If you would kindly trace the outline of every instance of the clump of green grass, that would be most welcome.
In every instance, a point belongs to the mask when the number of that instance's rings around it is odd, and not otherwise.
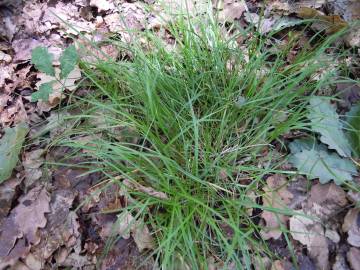
[[[210,15],[204,19],[178,19],[169,26],[169,31],[176,41],[172,51],[162,41],[149,32],[142,33],[148,43],[145,50],[136,37],[131,44],[119,44],[132,59],[100,61],[95,64],[81,63],[89,87],[96,89],[95,94],[81,99],[75,104],[83,110],[77,117],[82,123],[59,141],[61,145],[71,146],[75,150],[86,150],[84,155],[91,156],[92,160],[86,164],[101,172],[121,186],[121,180],[115,180],[115,176],[119,176],[167,194],[168,200],[160,199],[148,194],[129,190],[129,195],[132,199],[126,210],[143,220],[150,228],[156,241],[156,249],[152,254],[162,269],[207,269],[207,259],[211,257],[223,262],[225,270],[231,264],[236,269],[251,269],[252,257],[272,254],[259,236],[260,229],[256,217],[249,215],[249,208],[263,208],[259,200],[253,200],[249,195],[252,191],[260,198],[264,177],[270,173],[281,172],[276,161],[260,165],[258,160],[266,148],[271,162],[272,143],[281,135],[305,126],[305,107],[307,103],[307,96],[332,83],[331,77],[324,76],[320,79],[312,80],[324,63],[319,60],[331,43],[331,39],[323,40],[313,47],[302,50],[290,64],[286,58],[295,41],[291,41],[280,50],[268,50],[268,40],[251,28],[239,33],[246,39],[244,46],[238,47],[235,41],[238,36],[224,38],[222,27]],[[93,137],[90,143],[83,143],[77,139],[85,134]],[[289,215],[290,210],[266,208],[270,211]]]

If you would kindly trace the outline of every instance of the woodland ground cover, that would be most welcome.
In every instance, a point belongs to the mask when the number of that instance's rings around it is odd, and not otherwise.
[[[342,43],[352,31],[344,20],[337,22],[311,8],[300,9],[297,16],[306,20],[291,20],[269,27],[269,20],[254,13],[245,13],[249,26],[221,23],[222,13],[214,13],[210,5],[204,5],[197,16],[190,15],[196,7],[171,17],[163,31],[125,29],[122,39],[112,34],[98,44],[69,24],[69,28],[78,33],[80,39],[62,51],[54,64],[52,52],[42,46],[33,49],[31,62],[38,71],[37,90],[28,97],[41,108],[57,103],[60,109],[48,118],[46,125],[33,127],[27,138],[31,151],[24,156],[25,173],[29,187],[35,186],[28,179],[43,180],[22,197],[1,224],[0,242],[5,243],[1,250],[2,264],[49,266],[49,262],[42,263],[54,254],[67,253],[63,257],[55,256],[56,265],[74,265],[74,261],[84,267],[111,267],[182,269],[257,269],[303,267],[324,269],[344,263],[355,269],[359,234],[357,222],[359,133],[358,76],[353,48]],[[12,159],[4,159],[4,180],[10,176],[26,136],[27,126],[19,125],[6,130],[2,138],[1,152],[11,154]],[[21,217],[33,218],[34,206],[40,216],[31,228],[24,231]],[[46,166],[38,178],[45,151],[35,145],[47,146]],[[105,48],[119,51],[118,57],[110,57]],[[335,261],[330,258],[335,252],[337,256]],[[52,189],[52,201],[47,193]],[[44,258],[41,250],[48,250]],[[7,236],[3,233],[13,227]],[[165,11],[161,19],[168,17]]]

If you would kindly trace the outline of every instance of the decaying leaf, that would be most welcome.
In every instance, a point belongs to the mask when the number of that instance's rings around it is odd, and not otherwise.
[[[136,244],[140,252],[146,249],[150,249],[150,250],[154,249],[154,240],[151,235],[149,230],[145,224],[139,220],[135,220],[135,219],[128,211],[124,211],[118,215],[118,220],[116,223],[116,232],[121,236],[126,239],[130,237],[130,231]]]
[[[315,225],[316,221],[315,221],[309,217],[308,218],[302,210],[298,210],[296,215],[292,216],[289,221],[290,231],[293,238],[294,239],[298,241],[304,245],[309,246],[313,237],[314,237],[313,233],[311,230],[314,225]]]
[[[322,97],[316,96],[310,97],[310,104],[308,108],[309,112],[308,117],[311,122],[311,126],[313,131],[317,132],[321,135],[320,140],[330,148],[336,150],[341,156],[346,157],[351,157],[351,147],[343,131],[343,126],[335,109],[330,103],[330,102]]]
[[[26,184],[26,186],[31,186],[36,180],[40,179],[42,175],[42,171],[40,168],[43,164],[45,160],[43,156],[46,150],[42,149],[38,149],[33,151],[25,153],[25,157],[22,164],[23,164],[25,172]]]
[[[111,10],[115,9],[114,1],[112,0],[90,0],[90,6],[94,6],[97,7],[99,12],[104,11]]]
[[[266,207],[285,209],[293,197],[292,193],[289,192],[286,187],[287,180],[285,176],[281,175],[274,175],[267,178],[267,185],[264,189],[265,192],[263,196],[263,206]],[[271,238],[276,239],[280,237],[282,233],[281,228],[285,224],[288,219],[286,216],[269,211],[264,210],[260,216],[265,220],[266,226],[262,229],[261,234],[262,238],[266,240]]]
[[[310,191],[310,195],[306,204],[306,209],[311,212],[311,214],[322,220],[323,222],[327,222],[331,218],[345,207],[348,203],[345,191],[341,188],[333,183],[326,184],[317,184],[313,186]]]
[[[354,208],[354,209],[349,210],[345,217],[344,222],[342,226],[343,231],[348,233],[348,237],[347,240],[349,244],[355,247],[360,247],[360,226],[359,222],[360,218],[360,209],[358,209]]]
[[[0,184],[0,224],[2,223],[1,221],[6,217],[11,209],[12,204],[13,202],[13,198],[16,192],[16,190],[19,185],[22,179],[14,177]]]
[[[219,16],[219,20],[222,22],[232,22],[236,19],[239,19],[245,11],[248,11],[248,8],[244,0],[237,2],[230,0],[224,0],[222,1],[217,1],[218,4],[218,9],[220,9],[218,16]]]
[[[344,29],[348,26],[347,22],[342,19],[339,15],[331,15],[327,16],[322,14],[318,11],[315,9],[307,7],[300,7],[297,11],[297,15],[302,18],[305,19],[311,19],[316,21],[314,22],[313,22],[311,27],[318,31],[324,31],[328,34],[333,34],[338,32]]]
[[[39,243],[40,239],[38,232],[38,228],[44,228],[47,221],[44,213],[50,212],[49,202],[50,198],[46,191],[43,187],[39,186],[29,191],[26,195],[22,196],[19,200],[19,204],[13,209],[8,217],[4,221],[0,228],[0,259],[7,260],[7,256],[9,255],[18,239],[24,239],[28,245],[35,245]]]
[[[70,91],[75,90],[77,86],[75,82],[81,78],[81,73],[79,68],[76,66],[68,75],[66,79],[59,81],[54,82],[52,86],[53,88],[52,92],[50,93],[47,101],[38,101],[38,107],[40,107],[42,111],[48,111],[58,105],[64,97],[63,92],[66,89]],[[36,76],[41,80],[36,83],[37,89],[43,84],[49,83],[54,81],[54,78],[44,73],[41,73]],[[59,77],[61,72],[59,68],[55,68],[55,72],[57,77]]]
[[[28,131],[28,126],[23,123],[18,125],[13,128],[9,128],[5,129],[5,133],[0,140],[0,183],[10,177],[13,169],[16,165],[18,160],[18,156],[19,154],[26,135]]]
[[[359,249],[352,247],[351,247],[347,254],[347,259],[349,263],[351,268],[354,270],[360,270],[360,249]]]
[[[316,220],[306,215],[301,209],[297,211],[298,214],[290,218],[289,227],[290,225],[290,233],[294,239],[307,246],[309,250],[309,255],[315,262],[319,270],[320,269],[328,269],[329,261],[328,259],[329,255],[329,251],[327,241],[325,235],[324,230],[320,224],[316,222]]]
[[[123,182],[123,183],[127,188],[132,189],[137,191],[142,192],[154,197],[165,200],[169,198],[168,197],[165,193],[157,191],[154,189],[150,187],[146,187],[138,183],[125,179]]]
[[[351,181],[353,175],[357,175],[357,169],[351,160],[342,158],[335,153],[330,153],[322,146],[316,143],[312,143],[309,141],[297,140],[291,143],[290,142],[291,155],[288,161],[291,163],[298,169],[299,173],[304,174],[310,179],[314,179],[319,178],[321,183],[326,183],[333,179],[337,185],[340,185],[346,181]]]

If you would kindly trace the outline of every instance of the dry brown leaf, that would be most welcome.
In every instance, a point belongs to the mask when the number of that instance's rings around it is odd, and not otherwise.
[[[360,247],[360,226],[359,222],[360,218],[360,209],[358,209],[354,208],[349,210],[345,217],[344,222],[342,226],[343,231],[348,233],[348,237],[347,240],[349,244],[355,247]]]
[[[37,104],[38,107],[41,112],[46,112],[57,106],[65,96],[64,97],[63,91],[66,89],[72,91],[76,89],[76,84],[75,82],[81,78],[81,74],[80,70],[77,65],[70,73],[66,79],[63,79],[59,82],[55,81],[53,85],[53,92],[49,96],[49,101],[38,101]],[[37,76],[38,79],[41,79],[36,83],[37,89],[42,84],[54,81],[54,77],[48,75],[44,73],[39,73]],[[56,67],[54,72],[58,78],[60,74],[60,69]]]
[[[130,238],[130,232],[140,252],[141,252],[145,249],[154,249],[155,246],[153,237],[152,237],[148,228],[144,223],[139,220],[135,220],[133,216],[127,211],[123,211],[122,213],[118,215],[118,220],[116,226],[117,226],[116,231],[121,236],[126,239]]]
[[[236,19],[239,19],[245,11],[248,11],[248,8],[245,2],[245,1],[236,2],[234,1],[224,1],[223,7],[219,12],[219,20],[222,22],[232,22]]]
[[[297,11],[297,15],[302,18],[305,19],[312,19],[317,20],[319,21],[313,22],[311,27],[318,31],[324,31],[328,34],[333,34],[342,30],[348,26],[347,22],[343,20],[340,16],[336,15],[330,15],[328,16],[324,15],[315,9],[307,7],[300,7]]]
[[[8,214],[11,208],[13,201],[13,196],[15,195],[17,187],[18,187],[22,179],[18,178],[11,178],[1,183],[0,188],[0,225],[2,224],[3,218],[5,218]]]
[[[7,79],[11,79],[13,75],[14,71],[14,69],[12,65],[7,65],[0,63],[0,88],[4,87],[5,86],[5,82]]]
[[[127,188],[132,189],[137,191],[142,192],[154,197],[165,200],[169,198],[168,197],[165,193],[157,191],[154,189],[150,187],[146,187],[140,184],[133,181],[131,181],[127,179],[126,178],[123,182],[123,183]]]
[[[0,52],[0,62],[10,63],[12,59],[13,58],[9,55],[1,51]]]
[[[59,190],[53,194],[50,206],[51,211],[48,215],[48,222],[45,228],[40,231],[41,241],[38,245],[32,248],[32,255],[36,257],[38,261],[43,261],[49,258],[59,247],[63,246],[69,248],[73,246],[80,235],[79,230],[79,224],[77,220],[77,216],[75,212],[70,210],[70,209],[75,198],[75,192],[68,190]]]
[[[309,210],[311,214],[316,216],[322,220],[322,221],[326,221],[342,209],[348,204],[345,191],[341,188],[333,183],[329,183],[324,185],[319,183],[311,187],[310,196],[308,200],[305,208]]]
[[[286,186],[287,180],[285,176],[281,175],[274,175],[267,178],[267,185],[264,189],[265,192],[263,196],[263,206],[283,209],[287,207],[293,197],[292,193],[287,190]],[[266,240],[271,238],[278,239],[282,234],[281,230],[281,226],[284,226],[288,219],[286,216],[272,212],[264,210],[260,216],[265,220],[266,227],[262,229],[261,234],[262,238]]]
[[[17,239],[21,238],[26,239],[27,243],[34,245],[40,242],[40,238],[38,232],[38,228],[44,228],[47,221],[44,213],[50,212],[49,204],[50,198],[44,188],[40,186],[38,186],[29,191],[26,195],[19,198],[19,203],[11,212],[9,217],[5,219],[0,229],[1,233],[0,238],[0,257],[6,258],[16,243]]]
[[[314,237],[314,233],[312,230],[313,226],[315,225],[315,221],[305,216],[305,214],[302,210],[298,210],[296,215],[292,216],[289,221],[290,232],[293,238],[294,239],[298,241],[304,245],[309,246],[313,237]]]
[[[13,60],[14,62],[21,61],[26,61],[31,59],[31,52],[34,48],[39,46],[43,46],[43,43],[35,39],[31,38],[26,38],[28,39],[18,39],[12,42],[12,46],[15,52],[15,55]]]
[[[328,266],[329,260],[328,261],[329,253],[328,245],[324,230],[322,226],[314,220],[309,217],[305,216],[305,213],[301,210],[296,211],[298,214],[290,218],[289,225],[290,229],[290,233],[293,238],[298,241],[304,245],[306,245],[309,251],[309,255],[314,261],[319,269],[328,269],[329,265]]]
[[[352,247],[351,247],[349,251],[347,253],[347,259],[350,265],[353,270],[360,270],[360,249],[359,249]]]
[[[45,149],[39,149],[29,152],[25,152],[23,161],[22,163],[24,168],[26,181],[26,186],[29,187],[35,183],[35,181],[40,179],[42,175],[42,171],[40,168],[43,164],[45,160],[43,156],[45,152]]]
[[[289,261],[283,260],[284,261],[277,260],[273,262],[271,266],[271,270],[288,270],[292,269],[292,265]]]
[[[321,225],[317,224],[313,229],[319,233],[313,235],[315,236],[311,239],[310,247],[309,245],[308,247],[309,251],[309,255],[314,261],[318,269],[326,270],[329,269],[329,250],[328,243],[326,238],[323,234],[323,230]]]
[[[144,28],[145,24],[146,14],[143,5],[137,2],[135,3],[128,3],[124,2],[126,3],[121,4],[119,8],[119,13],[113,13],[106,16],[104,18],[105,23],[108,27],[111,32],[115,33],[119,33],[126,38],[128,38],[129,33],[126,32],[129,30],[139,30]]]
[[[104,11],[112,10],[115,9],[114,1],[112,0],[90,0],[90,6],[96,6],[99,12]]]

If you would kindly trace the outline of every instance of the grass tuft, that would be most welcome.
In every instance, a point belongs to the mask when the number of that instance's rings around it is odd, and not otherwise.
[[[168,45],[149,31],[134,35],[133,42],[128,44],[116,41],[130,60],[100,60],[95,63],[81,63],[89,88],[96,89],[95,94],[80,99],[76,105],[83,111],[75,117],[79,124],[59,140],[59,144],[72,147],[78,155],[91,156],[86,165],[101,172],[114,182],[122,186],[122,182],[117,176],[166,194],[169,199],[161,199],[142,192],[127,190],[131,201],[125,209],[148,225],[156,241],[156,249],[151,254],[163,269],[208,269],[208,261],[211,257],[223,263],[224,268],[251,269],[252,258],[273,255],[259,235],[260,228],[255,210],[251,215],[250,209],[263,209],[260,199],[265,176],[275,172],[288,173],[280,170],[273,144],[283,134],[306,127],[306,110],[308,96],[335,83],[330,75],[317,76],[326,63],[322,57],[335,38],[322,39],[318,36],[314,37],[317,45],[304,46],[290,62],[288,55],[298,41],[296,37],[288,41],[286,45],[278,45],[281,32],[263,37],[251,27],[238,34],[228,32],[210,15],[196,19],[179,18],[170,25],[168,34],[173,37],[174,44]],[[291,210],[266,208],[276,213],[291,214]],[[87,135],[92,139],[87,144],[78,139]],[[241,47],[237,43],[238,39],[245,40]],[[269,154],[264,159],[264,150]]]

